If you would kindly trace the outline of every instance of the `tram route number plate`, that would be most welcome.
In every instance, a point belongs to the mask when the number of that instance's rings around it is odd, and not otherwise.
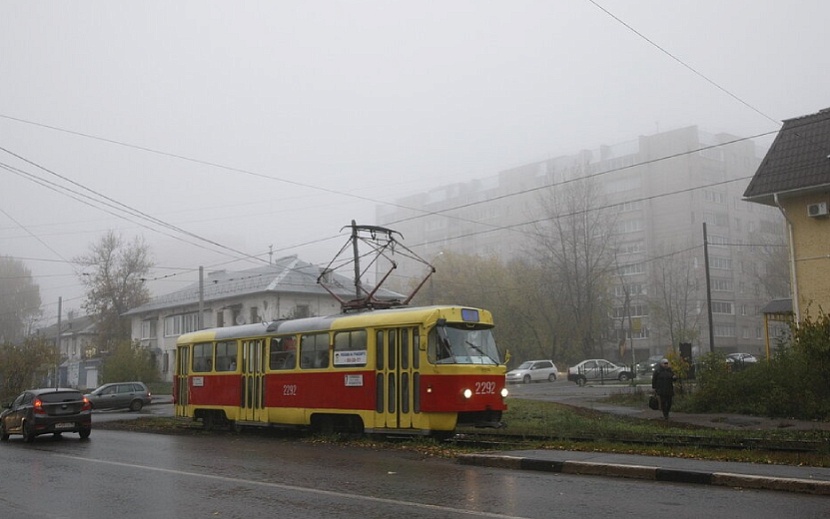
[[[350,387],[358,387],[363,386],[363,374],[346,374],[344,382],[345,382],[345,386]]]

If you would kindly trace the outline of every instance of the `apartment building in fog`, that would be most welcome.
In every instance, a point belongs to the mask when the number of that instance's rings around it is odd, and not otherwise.
[[[658,260],[685,251],[699,285],[693,304],[698,337],[694,344],[696,353],[707,352],[712,344],[717,351],[765,354],[762,308],[774,297],[787,297],[790,292],[763,282],[778,272],[767,272],[769,251],[785,242],[783,218],[778,209],[745,202],[741,198],[765,151],[754,142],[725,134],[711,135],[692,126],[519,166],[486,178],[444,185],[394,201],[396,205],[377,208],[377,224],[402,232],[406,245],[428,260],[445,251],[499,256],[504,260],[527,252],[528,235],[533,222],[545,218],[540,199],[547,188],[559,189],[590,177],[600,188],[601,205],[613,208],[619,274],[612,282],[609,297],[609,330],[605,335],[610,344],[627,338],[640,359],[665,352],[672,341],[649,314],[656,290],[653,273]],[[712,327],[708,321],[702,224],[706,224],[710,279]],[[621,302],[626,291],[631,296],[627,312],[636,324],[630,332],[622,325],[626,311]]]

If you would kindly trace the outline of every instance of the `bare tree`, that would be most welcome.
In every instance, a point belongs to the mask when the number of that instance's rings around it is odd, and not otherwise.
[[[20,261],[10,257],[0,256],[0,342],[17,342],[32,333],[35,322],[41,315],[41,301],[39,287],[33,280],[30,270]]]
[[[546,220],[536,225],[537,239],[535,244],[537,257],[550,283],[551,306],[561,306],[563,312],[568,318],[568,339],[573,349],[572,354],[584,358],[602,354],[602,342],[604,333],[607,329],[607,291],[613,270],[613,255],[614,217],[600,209],[605,206],[598,186],[594,180],[584,179],[566,185],[553,188],[540,201]]]
[[[86,293],[83,308],[91,316],[95,318],[98,335],[98,348],[107,352],[120,341],[129,340],[130,336],[129,322],[121,317],[127,310],[149,302],[149,292],[144,283],[144,278],[152,266],[148,247],[141,238],[137,237],[132,243],[127,243],[112,231],[108,231],[99,242],[91,244],[89,254],[74,260],[85,269],[80,278],[86,289]]]
[[[698,339],[700,314],[697,303],[701,300],[701,290],[698,271],[695,266],[693,253],[689,248],[684,251],[660,256],[652,263],[652,293],[649,298],[651,319],[653,324],[670,337],[672,348],[682,342],[692,342]]]
[[[753,255],[756,265],[752,272],[753,281],[759,285],[770,299],[789,298],[791,293],[790,280],[790,269],[786,236],[782,233],[777,234],[750,233],[749,238],[750,245],[749,253]]]

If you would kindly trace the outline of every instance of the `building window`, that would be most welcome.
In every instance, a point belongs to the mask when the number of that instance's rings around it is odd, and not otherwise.
[[[736,333],[734,325],[714,325],[714,337],[735,337],[735,333]]]
[[[717,314],[724,314],[733,315],[733,302],[717,301],[712,301],[712,313]]]
[[[198,312],[183,314],[169,316],[164,318],[164,333],[165,337],[171,337],[180,335],[198,330]]]
[[[643,230],[643,221],[640,219],[634,219],[632,220],[628,220],[622,221],[617,224],[617,230],[619,234],[623,234],[637,232]]]
[[[641,262],[637,264],[633,264],[620,266],[620,275],[626,276],[627,275],[634,275],[641,274],[645,273],[645,266]]]
[[[728,258],[714,257],[710,257],[710,268],[718,270],[732,270],[732,260]]]
[[[618,285],[614,286],[614,295],[619,298],[624,298],[626,295],[626,289],[629,296],[644,295],[646,294],[646,290],[642,283],[633,283],[628,285]]]
[[[727,238],[723,236],[711,235],[707,237],[708,244],[714,246],[725,246],[729,244],[729,242]]]
[[[630,254],[643,252],[645,250],[644,241],[642,240],[637,240],[620,244],[619,249],[619,254]]]
[[[155,319],[141,321],[141,339],[155,339],[157,332],[157,319],[153,318]]]
[[[633,304],[629,306],[630,315],[633,317],[644,316],[648,316],[648,306],[643,304]],[[613,318],[624,318],[628,316],[625,311],[625,307],[615,307],[613,311]]]
[[[725,291],[727,292],[732,290],[732,281],[727,279],[712,279],[712,291]]]
[[[250,307],[249,312],[250,310],[250,323],[255,324],[261,322],[260,317],[258,313],[258,307]]]

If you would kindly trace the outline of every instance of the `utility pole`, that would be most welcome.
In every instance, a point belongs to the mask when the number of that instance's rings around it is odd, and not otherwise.
[[[61,355],[61,332],[62,322],[61,318],[62,310],[62,297],[59,296],[58,305],[57,335],[56,340],[56,349],[57,351],[55,369],[55,376],[54,383],[56,390],[59,386],[59,371]]]
[[[199,292],[198,323],[198,327],[200,330],[204,329],[204,267],[200,265],[199,270]]]
[[[706,294],[707,294],[707,308],[710,352],[714,353],[714,337],[713,332],[712,309],[710,274],[707,231],[707,223],[703,221],[704,256],[705,262]]]

